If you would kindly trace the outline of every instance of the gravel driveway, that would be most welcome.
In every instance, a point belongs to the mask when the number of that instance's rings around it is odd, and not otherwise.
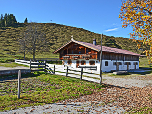
[[[152,76],[150,75],[146,76],[144,75],[140,75],[142,76],[137,76],[126,78],[117,78],[109,76],[103,76],[103,82],[104,84],[115,85],[113,86],[107,86],[103,91],[99,92],[94,92],[94,93],[90,95],[82,96],[80,98],[76,99],[71,99],[52,104],[47,104],[43,106],[35,106],[22,108],[5,112],[0,112],[0,114],[13,114],[11,113],[22,114],[26,113],[29,114],[34,114],[53,113],[57,114],[60,113],[66,114],[69,113],[73,113],[75,114],[84,112],[85,113],[104,114],[108,114],[112,113],[113,114],[118,114],[116,113],[122,114],[127,111],[131,111],[131,108],[139,109],[137,108],[142,107],[146,106],[152,108],[152,100],[151,102],[152,96]],[[1,66],[0,69],[2,68]],[[151,98],[149,99],[146,98]]]

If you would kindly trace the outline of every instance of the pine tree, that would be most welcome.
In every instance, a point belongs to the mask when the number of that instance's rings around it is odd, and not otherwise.
[[[10,14],[11,22],[11,26],[13,26],[13,24],[17,23],[15,16],[12,14]]]
[[[0,26],[3,27],[3,14],[1,14],[0,21]]]
[[[5,28],[7,25],[7,13],[6,12],[4,18]]]
[[[24,22],[24,23],[28,23],[27,17]]]
[[[11,26],[11,18],[9,14],[7,16],[7,26]]]

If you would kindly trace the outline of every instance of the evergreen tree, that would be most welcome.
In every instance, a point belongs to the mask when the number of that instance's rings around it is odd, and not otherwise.
[[[11,26],[11,18],[9,14],[7,16],[7,26]]]
[[[14,15],[12,14],[10,14],[11,22],[11,26],[16,23],[17,23],[17,21]]]
[[[4,18],[5,28],[7,25],[7,13],[6,12]]]
[[[2,28],[4,24],[3,23],[3,14],[1,14],[0,21],[0,25]]]
[[[13,26],[13,24],[17,23],[17,21],[14,15],[12,14],[8,14],[6,12],[4,17],[2,13],[0,19],[0,27],[6,27]]]
[[[28,23],[27,17],[24,22],[24,23]]]

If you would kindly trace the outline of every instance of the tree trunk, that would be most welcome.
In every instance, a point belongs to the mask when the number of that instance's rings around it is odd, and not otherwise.
[[[25,59],[25,49],[24,51],[24,61]]]
[[[35,49],[33,49],[33,61],[35,61]]]

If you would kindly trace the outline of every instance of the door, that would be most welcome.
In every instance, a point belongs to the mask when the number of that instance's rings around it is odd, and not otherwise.
[[[76,68],[78,68],[79,64],[79,60],[77,60],[76,63]]]
[[[136,61],[135,63],[135,70],[136,68]]]
[[[119,64],[120,63],[116,62],[116,69],[118,72],[119,68]]]
[[[129,70],[129,62],[127,62],[127,70]]]

